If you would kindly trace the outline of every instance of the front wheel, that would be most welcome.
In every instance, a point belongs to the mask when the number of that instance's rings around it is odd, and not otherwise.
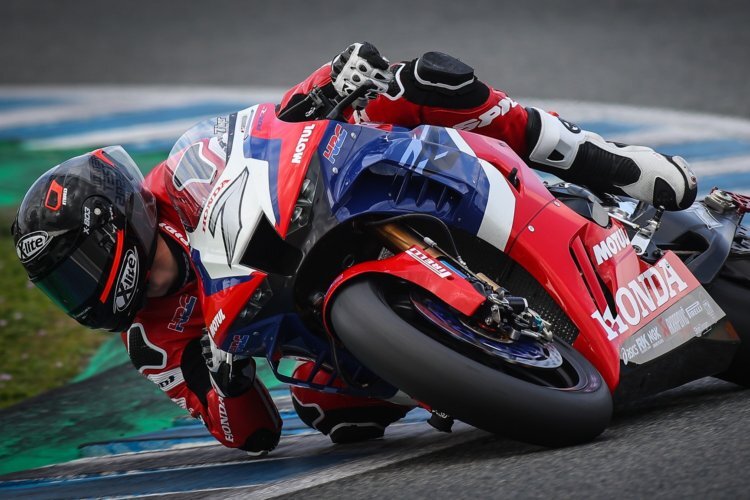
[[[456,344],[456,337],[445,331],[446,320],[438,329],[416,311],[408,287],[391,280],[362,280],[348,285],[338,293],[332,306],[330,319],[337,336],[360,361],[386,381],[434,409],[444,412],[473,426],[514,439],[544,446],[563,446],[589,441],[603,432],[610,420],[612,411],[611,395],[600,375],[583,356],[565,343],[556,339],[546,347],[539,340],[533,350],[522,349],[525,358],[516,358],[512,347],[509,355],[498,356],[487,350]],[[444,306],[438,311],[444,320],[448,314],[459,320],[460,314],[436,300],[431,300]],[[545,365],[544,351],[558,359]]]

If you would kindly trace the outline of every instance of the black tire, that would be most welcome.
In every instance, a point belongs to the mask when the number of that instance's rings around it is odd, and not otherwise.
[[[750,387],[750,315],[747,311],[750,300],[750,282],[730,279],[721,276],[713,282],[708,290],[711,296],[724,311],[740,338],[741,342],[728,370],[716,376],[719,378],[746,387]]]
[[[521,441],[552,447],[576,444],[592,440],[604,431],[611,419],[612,401],[608,388],[595,368],[580,354],[562,341],[555,340],[555,345],[567,363],[574,367],[579,379],[575,387],[562,390],[538,385],[515,377],[459,353],[424,333],[396,313],[385,296],[383,283],[364,280],[349,284],[335,296],[330,317],[333,328],[344,345],[365,365],[386,381],[433,408],[481,429]]]

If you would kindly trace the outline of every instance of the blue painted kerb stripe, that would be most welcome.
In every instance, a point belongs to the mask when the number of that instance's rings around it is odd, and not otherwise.
[[[91,118],[66,120],[54,123],[0,128],[0,139],[34,140],[70,136],[86,133],[140,125],[155,124],[184,119],[199,119],[233,112],[251,105],[249,102],[240,103],[228,102],[205,102],[195,105],[154,109],[115,113]]]

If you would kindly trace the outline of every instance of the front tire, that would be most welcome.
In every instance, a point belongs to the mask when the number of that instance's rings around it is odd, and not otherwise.
[[[506,371],[489,363],[480,362],[481,357],[467,357],[424,333],[411,321],[398,314],[389,302],[387,282],[363,280],[348,285],[338,293],[332,306],[330,319],[336,334],[348,349],[371,370],[391,384],[434,409],[444,412],[473,426],[514,439],[544,446],[563,446],[589,441],[601,434],[609,423],[612,411],[611,395],[600,375],[583,356],[562,341],[555,339],[554,345],[578,379],[569,387],[552,387],[514,376],[512,370]]]

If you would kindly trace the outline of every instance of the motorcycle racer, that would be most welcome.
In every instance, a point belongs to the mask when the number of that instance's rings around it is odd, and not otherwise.
[[[225,445],[256,453],[270,452],[278,443],[282,422],[266,388],[256,377],[253,359],[220,351],[206,333],[185,231],[167,193],[164,163],[156,167],[144,180],[128,155],[119,147],[102,149],[64,162],[43,175],[27,192],[12,228],[19,256],[33,281],[75,319],[86,326],[120,332],[134,366],[178,404],[203,421],[214,437]],[[317,105],[308,98],[316,87],[331,98],[347,95],[366,82],[376,87],[346,114],[350,121],[375,121],[409,127],[424,124],[451,126],[501,139],[534,166],[595,189],[626,194],[674,210],[689,207],[696,195],[696,180],[682,158],[661,156],[649,148],[616,145],[543,111],[521,106],[504,94],[477,80],[471,67],[446,54],[431,52],[411,61],[390,65],[370,43],[354,44],[286,94],[278,108],[279,116],[288,121],[311,119]],[[301,420],[341,443],[382,436],[386,426],[402,417],[410,408],[386,402],[292,388],[292,399]],[[304,364],[296,369],[303,376],[311,367]]]
[[[424,123],[470,131],[502,140],[533,167],[556,175],[569,182],[585,185],[597,191],[627,195],[670,210],[686,209],[694,202],[697,192],[696,179],[684,158],[661,155],[650,148],[612,143],[561,118],[537,108],[524,108],[503,92],[492,88],[477,79],[472,68],[454,57],[437,52],[429,52],[417,59],[390,65],[373,45],[365,42],[352,44],[329,65],[325,64],[304,81],[286,93],[280,106],[284,120],[304,120],[310,108],[298,105],[292,112],[286,112],[317,87],[330,96],[347,95],[366,82],[372,82],[377,90],[356,102],[351,119],[355,121],[390,123],[411,128]]]

